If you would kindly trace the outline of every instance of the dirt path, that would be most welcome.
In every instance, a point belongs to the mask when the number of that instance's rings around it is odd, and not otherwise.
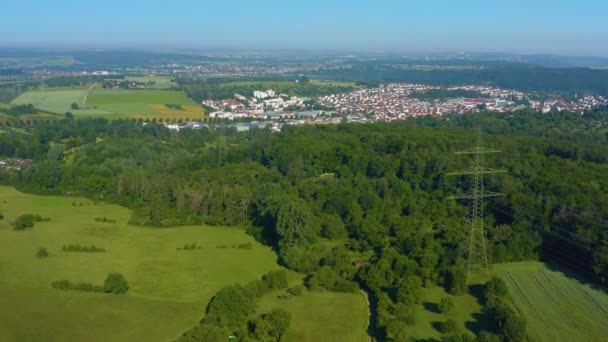
[[[87,90],[83,99],[82,104],[85,105],[86,103],[87,98],[90,92],[94,89],[97,84],[98,83],[93,83]]]

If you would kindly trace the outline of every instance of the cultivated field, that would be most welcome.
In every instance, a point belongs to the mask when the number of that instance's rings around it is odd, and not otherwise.
[[[181,91],[159,90],[134,90],[112,89],[96,89],[87,97],[87,104],[124,117],[145,118],[182,119],[200,119],[204,118],[204,113],[201,107],[196,105]],[[181,105],[183,110],[168,109],[167,104]]]
[[[208,300],[223,286],[237,282],[244,283],[257,279],[269,271],[278,268],[275,255],[270,248],[259,245],[240,228],[194,226],[174,228],[150,228],[127,225],[131,212],[127,209],[116,205],[96,204],[87,199],[23,194],[9,187],[0,187],[0,211],[6,216],[0,222],[0,341],[163,341],[170,340],[192,327],[203,315]],[[65,279],[75,282],[88,282],[101,285],[109,272],[121,272],[129,282],[130,289],[127,295],[112,295],[88,292],[55,290],[50,286],[53,281]],[[49,222],[37,222],[30,231],[14,231],[9,223],[24,212],[51,218]],[[62,252],[62,246],[68,244],[94,245],[107,251],[102,253]],[[51,255],[45,258],[36,258],[38,247],[46,247]],[[190,243],[196,243],[201,249],[185,251],[176,249]],[[253,243],[253,249],[238,249],[229,246],[247,242]],[[98,222],[94,219],[103,217],[117,221],[113,223]],[[217,248],[223,244],[229,248]]]
[[[366,329],[369,319],[369,313],[365,297],[360,293],[349,294],[345,293],[323,292],[310,292],[306,291],[301,295],[287,299],[278,298],[276,293],[268,294],[259,300],[258,313],[266,313],[277,308],[281,308],[291,313],[292,317],[291,325],[281,340],[288,342],[314,342],[318,341],[331,342],[336,341],[369,342],[370,338],[367,334]]]
[[[542,341],[608,341],[608,294],[595,289],[572,278],[559,271],[548,269],[544,264],[536,262],[517,263],[499,264],[494,266],[495,272],[506,281],[513,300],[520,311],[525,315],[532,330]]]

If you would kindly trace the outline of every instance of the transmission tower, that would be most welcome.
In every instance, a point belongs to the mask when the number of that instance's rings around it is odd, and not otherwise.
[[[469,281],[472,272],[481,272],[489,275],[488,263],[485,243],[484,224],[484,218],[483,207],[485,198],[500,196],[500,193],[484,191],[484,174],[507,172],[504,170],[493,169],[484,167],[484,155],[490,153],[498,153],[502,151],[484,148],[480,129],[479,128],[477,139],[477,146],[472,149],[456,152],[456,155],[474,155],[474,166],[471,168],[449,173],[446,175],[455,176],[472,176],[473,182],[469,190],[449,198],[458,199],[469,199],[469,214],[470,224],[467,272],[467,281]]]

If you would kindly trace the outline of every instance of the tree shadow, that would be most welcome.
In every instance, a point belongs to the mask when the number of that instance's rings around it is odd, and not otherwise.
[[[481,311],[483,312],[473,314],[473,321],[469,321],[465,322],[465,327],[476,335],[477,335],[484,330],[492,332],[496,332],[496,328],[492,316],[485,310]]]
[[[440,313],[439,306],[438,304],[429,302],[424,302],[423,305],[425,309],[426,310],[430,312],[439,314]]]
[[[495,332],[496,328],[494,325],[494,321],[490,312],[482,308],[481,312],[472,314],[474,320],[465,322],[465,327],[469,330],[477,335],[483,330]],[[469,292],[483,308],[484,304],[485,306],[485,300],[483,295],[485,286],[481,284],[475,284],[468,287]]]
[[[440,342],[440,340],[432,338],[427,338],[429,339],[417,339],[414,341],[419,342]]]
[[[431,323],[432,327],[437,331],[441,333],[442,333],[442,330],[443,322],[437,321],[435,321]]]
[[[469,285],[468,288],[470,294],[477,299],[478,303],[482,305],[484,304],[484,300],[483,296],[484,290],[484,285],[480,284],[475,284],[473,285]]]

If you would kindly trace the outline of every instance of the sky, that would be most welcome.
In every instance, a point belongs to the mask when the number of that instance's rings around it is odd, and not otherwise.
[[[402,0],[308,0],[304,1],[246,0],[241,1],[221,0],[210,1],[202,0],[99,0],[95,1],[71,0],[1,0],[0,46],[63,47],[129,47],[275,49],[337,50],[415,52],[497,52],[608,56],[608,0],[487,0],[483,1],[435,0],[418,1]]]

